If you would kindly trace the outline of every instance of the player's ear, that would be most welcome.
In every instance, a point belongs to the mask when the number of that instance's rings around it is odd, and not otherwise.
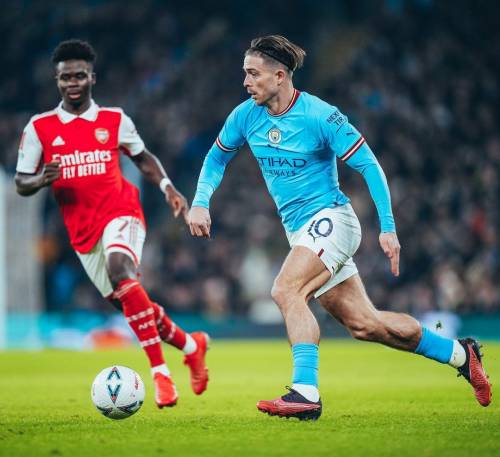
[[[92,85],[95,85],[96,83],[96,74],[97,73],[93,72],[91,74],[91,81]]]
[[[286,73],[284,70],[280,69],[279,68],[276,72],[277,82],[278,85],[281,85],[285,79],[286,75]]]

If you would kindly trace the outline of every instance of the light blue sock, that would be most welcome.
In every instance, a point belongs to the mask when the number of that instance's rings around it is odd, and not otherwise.
[[[453,350],[453,340],[441,336],[431,331],[425,327],[422,327],[422,337],[415,351],[415,353],[419,354],[442,363],[449,363]]]
[[[311,343],[300,343],[298,344],[292,345],[292,349],[294,365],[293,376],[293,384],[302,384],[318,386],[318,352],[319,346]]]

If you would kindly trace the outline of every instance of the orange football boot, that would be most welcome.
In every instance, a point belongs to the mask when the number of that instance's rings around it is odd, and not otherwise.
[[[492,394],[491,387],[488,377],[482,365],[482,356],[478,342],[471,338],[459,339],[458,342],[463,346],[466,353],[466,361],[464,365],[458,368],[458,376],[464,376],[473,388],[475,396],[480,405],[486,407],[491,403]]]
[[[178,398],[178,394],[175,385],[170,377],[165,375],[161,373],[155,373],[153,378],[155,389],[155,401],[157,405],[160,409],[164,407],[172,407],[176,405]]]
[[[193,391],[196,395],[200,395],[206,390],[209,378],[208,373],[208,369],[205,362],[205,358],[210,338],[205,332],[195,332],[190,334],[197,344],[197,348],[195,352],[184,356],[184,364],[190,368],[191,386]]]

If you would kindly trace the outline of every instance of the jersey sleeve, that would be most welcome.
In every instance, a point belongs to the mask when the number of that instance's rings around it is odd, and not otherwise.
[[[33,174],[36,173],[41,161],[43,148],[31,119],[23,131],[19,147],[16,170],[21,173]]]
[[[330,109],[324,109],[321,117],[319,121],[320,132],[324,142],[334,153],[341,160],[345,162],[354,154],[365,141],[361,134],[349,121],[347,117],[339,111],[336,107],[328,105]]]
[[[129,156],[134,156],[139,154],[145,150],[145,145],[143,141],[139,135],[133,122],[131,118],[124,113],[122,113],[120,124],[119,128],[118,137],[119,148],[123,149]]]
[[[202,169],[198,180],[196,192],[191,206],[199,206],[209,208],[209,204],[211,197],[222,181],[225,169],[228,164],[236,154],[239,149],[245,143],[244,127],[240,110],[241,104],[229,115],[221,131],[213,145],[206,155]]]
[[[242,147],[245,142],[244,125],[244,117],[240,106],[234,109],[228,117],[224,125],[215,142],[216,146],[223,152],[235,152]]]
[[[320,120],[320,131],[324,141],[337,157],[362,175],[366,183],[377,210],[382,232],[395,232],[396,228],[392,211],[390,193],[386,177],[378,161],[363,137],[359,131],[349,123],[348,118],[335,107],[330,107],[330,113],[323,116]]]
[[[366,142],[363,142],[351,156],[346,161],[347,165],[355,170],[362,175],[366,183],[373,201],[376,207],[379,218],[381,231],[384,232],[396,232],[396,227],[392,211],[390,191],[385,174],[377,159]]]

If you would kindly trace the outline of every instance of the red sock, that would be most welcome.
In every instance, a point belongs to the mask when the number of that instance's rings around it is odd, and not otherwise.
[[[168,316],[165,312],[163,308],[156,303],[152,302],[155,312],[155,318],[159,334],[162,340],[167,343],[181,350],[183,349],[186,343],[186,335],[185,331],[176,325]]]
[[[143,349],[149,357],[151,368],[165,363],[161,348],[161,341],[155,321],[155,311],[149,298],[142,286],[137,280],[132,279],[122,280],[114,293],[114,298],[119,300],[123,308],[123,313],[132,329],[136,335]]]

